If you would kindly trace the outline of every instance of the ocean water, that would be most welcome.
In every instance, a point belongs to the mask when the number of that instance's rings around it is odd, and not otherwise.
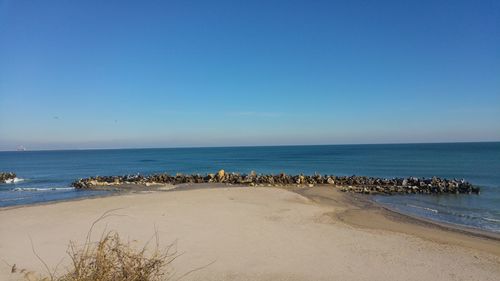
[[[253,170],[259,173],[271,173],[308,174],[361,175],[391,178],[412,176],[421,177],[440,177],[465,179],[482,188],[481,195],[418,195],[374,196],[375,200],[389,207],[401,212],[443,222],[467,226],[500,233],[500,142],[491,143],[398,144],[382,145],[336,145],[314,146],[246,147],[210,148],[142,149],[52,151],[0,152],[0,171],[15,172],[21,180],[14,183],[0,185],[0,207],[19,205],[101,195],[105,191],[81,191],[70,188],[70,183],[77,178],[100,175],[147,174],[163,172],[174,173],[213,173],[220,169],[230,172],[248,173]]]

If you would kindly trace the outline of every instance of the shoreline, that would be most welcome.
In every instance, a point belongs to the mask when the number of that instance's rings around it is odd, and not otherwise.
[[[484,238],[497,240],[500,241],[500,233],[481,229],[459,224],[455,224],[451,223],[434,220],[427,218],[409,214],[405,213],[399,211],[384,205],[371,199],[369,199],[374,205],[385,210],[385,211],[395,215],[405,217],[409,219],[414,220],[418,223],[429,224],[430,226],[442,228],[448,231],[452,231]]]
[[[245,185],[238,185],[219,183],[186,183],[177,185],[161,184],[155,184],[147,186],[142,184],[124,184],[112,186],[102,186],[93,190],[109,191],[106,194],[42,202],[30,204],[24,204],[12,206],[0,207],[0,211],[22,208],[50,205],[67,202],[76,202],[80,201],[119,196],[130,194],[147,194],[155,192],[175,192],[202,189],[227,188],[274,188],[281,189],[297,193],[312,200],[311,196],[304,194],[304,191],[317,188],[330,190],[339,194],[347,202],[366,212],[373,210],[381,211],[383,216],[393,220],[397,220],[430,228],[434,228],[459,234],[473,237],[489,239],[500,242],[500,233],[489,231],[467,226],[438,221],[401,212],[384,205],[371,198],[373,195],[345,192],[341,192],[342,186],[319,185],[312,187],[302,186],[304,187],[290,186],[265,186],[253,187]],[[360,224],[359,227],[373,228],[374,227]],[[350,222],[353,226],[357,223]]]
[[[500,235],[493,232],[484,231],[452,224],[444,223],[409,215],[395,211],[361,194],[356,194],[353,196],[334,190],[323,189],[322,191],[316,190],[311,189],[295,190],[300,194],[307,197],[320,204],[329,205],[342,203],[349,206],[342,212],[335,214],[338,219],[352,226],[372,230],[381,230],[404,234],[435,242],[467,247],[484,251],[500,256],[500,247],[496,244],[500,244]]]
[[[500,252],[498,239],[482,237],[469,233],[461,233],[394,213],[379,206],[364,196],[347,194],[331,187],[297,188],[253,187],[208,184],[196,185],[169,186],[162,191],[149,190],[139,193],[129,186],[129,190],[104,196],[38,205],[26,205],[9,209],[0,209],[0,220],[10,227],[0,228],[0,258],[19,268],[41,272],[39,261],[33,256],[28,237],[33,237],[37,252],[51,265],[59,262],[65,251],[68,241],[81,241],[92,222],[104,212],[114,209],[117,214],[96,227],[96,235],[105,229],[115,230],[132,241],[148,241],[154,231],[158,231],[166,243],[174,239],[186,256],[175,263],[175,268],[181,272],[217,261],[208,268],[186,280],[403,280],[419,280],[423,278],[439,280],[462,280],[471,273],[478,280],[492,280],[500,274]],[[9,267],[4,265],[0,267],[0,279],[12,281]],[[390,270],[379,270],[391,262]],[[419,263],[427,269],[422,272]]]
[[[346,194],[346,198],[352,200],[350,203],[355,204],[361,201],[366,205],[360,207],[366,209],[380,209],[385,215],[390,216],[395,219],[410,221],[415,224],[439,228],[443,230],[457,232],[462,234],[475,236],[483,238],[491,239],[500,241],[500,233],[481,229],[464,225],[445,222],[429,219],[431,218],[422,217],[401,212],[376,201],[371,197],[374,195],[353,194],[353,198]]]

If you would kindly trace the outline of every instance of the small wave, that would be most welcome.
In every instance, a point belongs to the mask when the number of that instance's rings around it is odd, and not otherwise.
[[[14,183],[14,184],[19,182],[24,181],[24,179],[15,177],[16,178],[10,179],[5,180],[5,183],[8,184]]]
[[[500,223],[500,220],[498,219],[494,219],[490,218],[482,217],[482,219],[488,221],[493,222]]]
[[[139,160],[139,162],[157,162],[157,160],[149,159],[141,159],[143,160]]]
[[[28,199],[34,198],[31,196],[28,197],[24,197],[10,198],[0,199],[0,202],[4,202],[17,201]]]
[[[435,209],[424,207],[414,205],[408,204],[406,205],[410,207],[426,210],[429,211],[436,213],[439,213],[439,211]]]
[[[57,188],[53,187],[55,188],[15,188],[11,190],[14,191],[59,191],[70,190],[74,190],[74,188],[72,187],[61,187]]]

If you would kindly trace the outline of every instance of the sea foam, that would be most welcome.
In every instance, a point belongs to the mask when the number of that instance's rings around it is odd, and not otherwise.
[[[491,218],[482,217],[482,219],[488,221],[493,222],[500,223],[500,220],[499,219],[495,219]]]
[[[435,209],[425,207],[409,204],[407,204],[407,206],[411,207],[425,210],[430,211],[434,213],[438,213],[439,211]]]
[[[48,188],[15,188],[11,190],[14,191],[61,191],[70,190],[74,190],[74,188],[72,187],[50,187]]]
[[[7,184],[11,184],[14,183],[14,184],[19,182],[24,181],[24,179],[15,177],[16,178],[10,179],[5,180],[6,185]]]

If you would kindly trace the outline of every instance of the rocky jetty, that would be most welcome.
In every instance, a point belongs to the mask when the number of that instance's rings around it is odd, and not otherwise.
[[[142,184],[146,185],[155,184],[168,184],[172,185],[192,183],[218,183],[238,185],[259,186],[303,186],[312,187],[316,185],[328,185],[340,187],[341,191],[370,194],[441,194],[448,193],[479,194],[480,189],[464,180],[448,179],[444,179],[436,177],[430,178],[417,178],[413,177],[405,178],[396,178],[388,179],[371,177],[357,176],[311,175],[289,175],[283,174],[273,175],[257,174],[253,172],[249,174],[228,173],[222,170],[214,174],[200,175],[188,175],[178,174],[174,176],[167,174],[155,174],[147,176],[139,175],[111,176],[101,176],[79,179],[71,184],[78,189],[88,189],[97,188],[101,186],[107,186],[127,184]]]
[[[6,183],[12,181],[16,178],[16,174],[15,173],[7,172],[0,172],[0,183]]]

